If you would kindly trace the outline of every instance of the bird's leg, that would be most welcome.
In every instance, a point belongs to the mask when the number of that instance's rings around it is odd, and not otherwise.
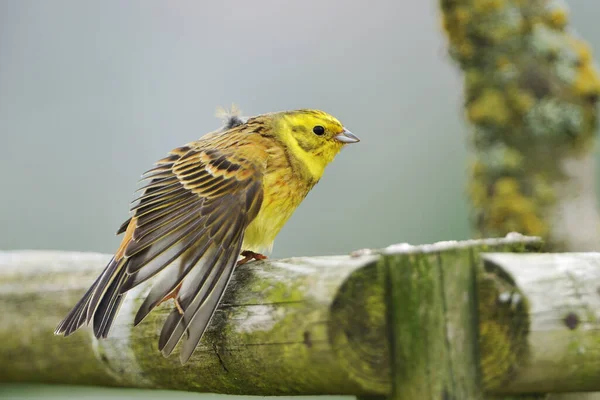
[[[174,301],[175,306],[178,311],[182,316],[184,315],[184,311],[180,304],[178,300],[178,296],[180,288],[181,288],[181,284],[179,284],[175,289],[160,301],[157,306],[170,299],[173,299]],[[189,338],[189,328],[186,328],[185,333]]]
[[[184,311],[179,303],[178,298],[179,291],[181,287],[180,283],[175,289],[161,300],[157,305],[157,306],[170,299],[173,299],[176,307],[180,314],[183,315]]]
[[[268,258],[268,257],[262,254],[253,252],[248,250],[245,250],[241,252],[241,256],[245,257],[244,258],[238,261],[236,266],[240,266],[247,263],[248,262],[254,260],[264,260]]]

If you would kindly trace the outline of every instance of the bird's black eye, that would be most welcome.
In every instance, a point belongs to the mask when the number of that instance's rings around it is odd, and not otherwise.
[[[322,126],[316,126],[313,128],[313,132],[317,135],[323,135],[325,132],[325,128]]]

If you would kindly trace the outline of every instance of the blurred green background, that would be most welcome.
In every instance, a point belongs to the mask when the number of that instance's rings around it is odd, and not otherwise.
[[[421,243],[469,237],[468,204],[464,194],[468,147],[467,128],[462,119],[461,75],[447,57],[436,1],[382,0],[370,3],[339,0],[276,1],[162,1],[0,0],[0,168],[3,172],[0,203],[0,249],[50,249],[113,252],[119,241],[113,234],[125,217],[139,175],[173,148],[186,143],[219,126],[214,109],[236,103],[248,115],[293,108],[319,108],[334,114],[363,141],[344,150],[277,238],[273,256],[339,254],[365,247],[381,247],[398,242]],[[208,395],[26,385],[0,387],[0,399],[126,399],[133,398],[212,399],[219,396]],[[573,26],[596,49],[600,49],[599,1],[569,1]]]

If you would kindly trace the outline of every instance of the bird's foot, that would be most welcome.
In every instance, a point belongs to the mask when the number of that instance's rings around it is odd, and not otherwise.
[[[237,262],[238,267],[249,262],[249,261],[256,260],[264,260],[268,258],[268,257],[262,254],[253,252],[248,250],[246,250],[241,252],[241,256],[245,257]]]
[[[166,296],[159,302],[157,306],[171,299],[173,299],[176,308],[181,315],[183,315],[184,311],[179,302],[178,297],[179,291],[181,287],[181,284]]]
[[[180,315],[184,315],[184,311],[181,306],[177,298],[178,297],[174,297],[174,303],[177,309],[180,314]]]

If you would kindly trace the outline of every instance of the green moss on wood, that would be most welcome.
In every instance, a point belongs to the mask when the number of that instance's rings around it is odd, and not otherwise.
[[[3,305],[0,320],[0,335],[3,339],[3,343],[0,347],[0,359],[2,363],[10,363],[11,368],[1,368],[0,382],[28,382],[51,383],[96,384],[106,386],[114,386],[115,382],[101,365],[96,362],[96,356],[93,351],[91,338],[85,333],[80,333],[73,335],[70,346],[85,349],[84,353],[77,357],[76,368],[73,368],[72,356],[58,345],[61,338],[54,336],[52,326],[55,322],[52,318],[56,312],[56,305],[49,303],[44,293],[13,293],[11,304]],[[37,323],[30,325],[26,331],[10,331],[13,323],[3,319],[8,318],[16,318],[20,315],[38,315]],[[24,369],[28,369],[30,373],[26,378],[19,372]],[[72,295],[65,298],[76,302],[76,296]],[[59,307],[65,314],[70,310],[66,307]]]
[[[0,382],[26,382],[100,385],[105,386],[117,386],[116,382],[101,364],[97,362],[92,340],[87,332],[78,332],[69,338],[69,342],[52,334],[59,320],[59,316],[64,316],[85,291],[83,285],[91,281],[91,274],[98,272],[85,263],[79,263],[78,253],[43,252],[39,258],[35,252],[27,259],[29,263],[19,263],[17,268],[11,269],[12,253],[0,253],[0,369]],[[103,263],[109,260],[107,256],[89,253],[84,257],[90,263]],[[80,283],[75,290],[67,290],[73,281]],[[29,264],[38,265],[37,269],[32,270]],[[15,259],[19,259],[19,253],[15,252]],[[50,253],[52,257],[44,255]]]
[[[477,284],[477,293],[480,361],[482,376],[482,386],[486,392],[493,392],[508,384],[515,377],[518,367],[527,363],[529,351],[528,338],[531,324],[529,307],[527,297],[520,290],[512,278],[502,269],[490,264],[484,264],[477,254],[476,260],[483,268],[478,269]],[[511,252],[515,253],[536,251],[542,248],[542,242],[530,244],[518,244],[490,250],[487,252]]]
[[[600,284],[600,278],[597,267],[599,262],[596,253],[574,253],[517,255],[519,254],[485,254],[486,270],[509,285],[506,294],[513,295],[511,289],[516,285],[528,294],[525,306],[531,322],[526,357],[514,364],[511,380],[497,384],[492,390],[497,393],[542,392],[548,393],[597,391],[600,371],[600,333],[600,325],[596,314],[598,301],[597,290]],[[505,301],[505,312],[516,305],[521,302]],[[519,391],[511,390],[512,385],[520,387]],[[516,321],[520,319],[518,315],[513,315],[511,319]],[[510,300],[510,296],[505,295],[503,300]]]
[[[486,391],[492,391],[501,387],[514,377],[518,365],[526,360],[527,352],[527,336],[529,332],[529,318],[526,299],[512,283],[492,272],[485,272],[480,275],[478,282],[478,300],[479,322],[481,362],[483,385]]]
[[[347,278],[340,288],[331,306],[331,318],[328,324],[328,334],[333,350],[340,361],[340,364],[353,380],[359,383],[364,389],[378,393],[387,393],[391,392],[390,371],[390,348],[386,337],[382,334],[386,329],[385,283],[386,279],[386,272],[381,263],[375,263],[355,271]]]
[[[388,319],[391,349],[393,390],[390,398],[397,399],[441,399],[446,392],[449,398],[454,398],[454,391],[448,353],[449,349],[446,345],[444,303],[441,273],[434,256],[415,254],[387,258],[387,285]]]
[[[515,338],[498,335],[486,328],[493,326],[488,315],[498,316],[498,304],[487,304],[486,315],[480,320],[474,317],[480,310],[476,307],[478,294],[483,290],[486,294],[504,290],[496,286],[478,288],[477,270],[480,264],[480,253],[488,251],[522,251],[539,246],[539,242],[529,244],[517,241],[511,244],[504,242],[476,242],[461,248],[427,248],[420,252],[418,247],[413,250],[400,251],[385,259],[388,313],[388,328],[390,335],[393,398],[417,398],[428,399],[451,398],[481,398],[481,372],[506,381],[510,378],[511,368],[503,368],[502,354],[492,351],[492,359],[500,358],[498,370],[487,368],[479,370],[480,351],[490,351],[489,345],[511,347]],[[498,329],[511,330],[513,321],[509,319],[502,319]],[[517,353],[514,362],[524,362],[525,353]],[[484,374],[484,382],[488,379]]]
[[[51,333],[60,317],[71,307],[108,258],[92,262],[88,259],[80,261],[96,267],[86,271],[78,265],[59,274],[48,268],[48,256],[41,258],[35,275],[7,275],[6,266],[0,269],[0,308],[10,313],[0,314],[0,337],[9,347],[0,346],[1,359],[10,359],[25,354],[28,360],[10,365],[0,363],[0,377],[14,381],[28,381],[113,385],[252,395],[341,394],[365,396],[390,394],[394,378],[406,381],[406,393],[425,387],[431,395],[459,393],[471,399],[478,386],[475,306],[475,274],[482,251],[522,251],[531,242],[513,237],[506,239],[407,248],[400,246],[357,257],[308,258],[254,263],[236,271],[212,324],[188,364],[181,366],[177,357],[163,358],[158,351],[157,342],[165,316],[173,307],[167,302],[136,327],[131,326],[133,317],[149,287],[143,285],[129,293],[108,339],[92,342],[90,332],[79,332],[68,338],[55,337]],[[48,284],[55,277],[65,290],[47,290]],[[23,260],[14,262],[22,272],[29,259],[23,255]],[[500,341],[483,330],[482,341]],[[63,264],[70,258],[66,255],[56,263]],[[22,297],[6,290],[13,287]],[[47,339],[32,340],[39,334]],[[501,375],[510,369],[500,369]]]
[[[296,261],[273,262],[285,266],[278,268],[266,263],[257,263],[239,269],[232,280],[222,304],[190,362],[192,367],[180,365],[176,357],[157,360],[156,343],[162,323],[171,306],[166,306],[132,331],[137,362],[142,370],[147,371],[151,380],[160,385],[181,387],[187,390],[236,394],[317,394],[334,392],[339,394],[384,393],[384,389],[375,390],[368,384],[369,378],[376,381],[381,378],[376,372],[362,378],[352,375],[330,339],[332,301],[341,284],[353,268],[324,270],[321,264],[311,268]],[[352,330],[346,320],[344,331]]]

